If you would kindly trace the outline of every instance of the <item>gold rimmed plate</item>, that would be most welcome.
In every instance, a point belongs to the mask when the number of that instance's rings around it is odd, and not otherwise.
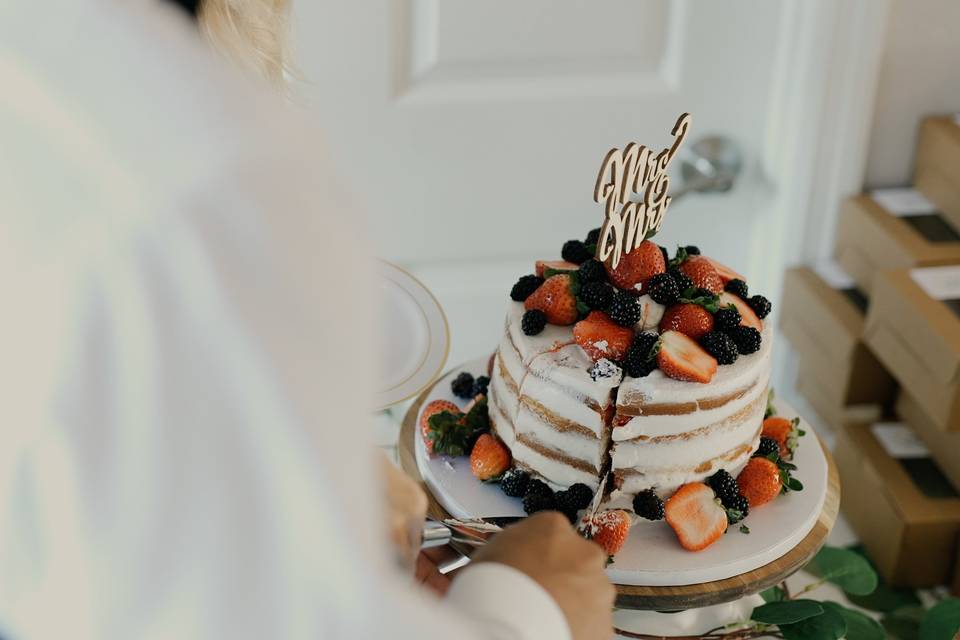
[[[381,259],[378,263],[378,293],[380,298],[381,364],[376,396],[376,406],[386,408],[413,397],[429,386],[443,370],[449,351],[449,331],[446,318],[441,306],[431,292],[416,278],[401,268]]]

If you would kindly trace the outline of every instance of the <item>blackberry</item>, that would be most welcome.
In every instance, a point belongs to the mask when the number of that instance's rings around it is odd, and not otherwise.
[[[707,482],[717,496],[725,506],[730,506],[739,494],[739,487],[735,478],[723,468],[708,478]]]
[[[742,355],[748,355],[754,353],[759,350],[762,342],[762,338],[760,333],[755,327],[738,326],[726,332],[736,344],[738,352]]]
[[[741,315],[735,306],[731,305],[726,307],[718,309],[714,316],[714,327],[719,330],[728,331],[738,327],[742,319]]]
[[[637,334],[626,355],[622,364],[626,375],[635,378],[645,377],[657,368],[656,355],[659,336],[655,333],[643,332]]]
[[[670,268],[667,273],[673,278],[677,285],[678,290],[682,296],[686,290],[694,286],[693,282],[689,277],[684,274],[677,268]]]
[[[640,320],[642,313],[642,308],[638,303],[636,298],[628,293],[616,289],[612,295],[612,299],[608,307],[607,312],[611,319],[619,325],[627,327],[632,327]]]
[[[539,286],[543,284],[544,279],[533,274],[529,274],[521,277],[512,287],[510,294],[512,300],[520,302],[525,301]]]
[[[772,438],[766,437],[761,437],[758,449],[754,452],[754,457],[767,457],[772,454],[779,456],[780,448],[778,441]]]
[[[532,492],[529,491],[523,498],[523,505],[525,513],[529,515],[542,511],[557,510],[557,505],[556,498],[553,492],[548,493]]]
[[[769,314],[772,308],[770,301],[765,297],[761,295],[753,295],[747,302],[760,319],[766,318]]]
[[[582,507],[576,506],[578,496],[571,493],[569,489],[564,491],[560,491],[555,494],[556,508],[567,516],[571,523],[576,522],[577,513]]]
[[[524,334],[530,336],[536,335],[542,332],[547,323],[546,315],[542,310],[535,309],[526,311],[522,317],[521,323],[521,327]]]
[[[591,309],[600,310],[606,309],[610,304],[612,300],[613,290],[606,282],[587,282],[581,286],[579,297],[581,301]]]
[[[488,391],[488,387],[491,379],[487,376],[480,376],[475,379],[473,390],[473,396],[475,397],[479,395],[486,395]]]
[[[663,256],[665,264],[669,264],[670,258],[669,260],[669,255],[668,251],[665,246],[659,245],[658,246]]]
[[[651,489],[647,489],[636,494],[633,501],[633,508],[635,513],[639,516],[649,520],[661,520],[664,516],[664,504],[661,498]]]
[[[586,485],[582,483],[576,483],[567,489],[568,498],[572,506],[579,510],[587,508],[593,500],[594,495],[592,490]]]
[[[601,379],[617,377],[618,379],[622,378],[622,370],[617,364],[605,358],[601,358],[587,371],[593,381]]]
[[[733,364],[736,360],[739,354],[735,342],[726,334],[719,331],[711,331],[700,338],[700,345],[712,356],[717,360],[718,364],[723,365]]]
[[[469,372],[461,372],[451,383],[451,391],[458,397],[468,399],[473,398],[474,377]]]
[[[688,255],[700,255],[701,253],[700,249],[694,245],[688,245],[683,247]]]
[[[592,258],[582,263],[578,270],[579,280],[581,284],[592,282],[606,282],[607,276],[605,266],[599,261],[594,258]]]
[[[738,279],[733,279],[728,281],[725,287],[725,291],[732,293],[746,300],[748,297],[748,287],[745,281]]]
[[[554,494],[553,490],[543,481],[539,479],[530,478],[527,487],[525,495],[526,496],[533,494],[540,494],[553,496]]]
[[[600,233],[602,228],[596,228],[589,231],[584,241],[584,245],[596,245],[599,241]]]
[[[663,305],[668,305],[672,304],[676,301],[680,294],[676,281],[668,274],[662,273],[652,276],[647,283],[647,293],[656,302]]]
[[[749,503],[745,497],[738,493],[730,502],[730,504],[724,504],[727,514],[728,524],[732,525],[746,518],[749,513]]]
[[[511,469],[506,472],[502,478],[500,483],[500,487],[504,494],[510,497],[522,497],[526,494],[528,484],[530,480],[529,475],[524,471],[517,469]]]
[[[624,372],[626,376],[636,378],[641,378],[649,375],[657,369],[657,365],[656,358],[644,361],[624,361]]]
[[[578,265],[588,260],[592,257],[590,253],[583,242],[579,240],[568,240],[562,247],[561,255],[564,260]]]

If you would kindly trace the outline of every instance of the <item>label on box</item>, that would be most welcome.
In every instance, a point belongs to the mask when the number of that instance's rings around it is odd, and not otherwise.
[[[888,188],[871,190],[870,196],[879,204],[895,216],[911,216],[937,213],[937,208],[918,191],[910,186],[900,188]]]
[[[917,268],[910,271],[911,277],[929,297],[939,300],[947,300],[960,299],[960,266],[946,265],[948,266]]]
[[[880,422],[872,425],[870,430],[889,456],[897,459],[910,458],[922,458],[929,457],[930,453],[926,446],[906,424],[899,422]]]

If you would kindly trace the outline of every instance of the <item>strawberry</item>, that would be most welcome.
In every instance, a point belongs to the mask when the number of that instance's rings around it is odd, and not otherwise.
[[[714,324],[713,315],[702,306],[690,303],[680,303],[669,307],[665,312],[660,322],[659,327],[661,331],[673,330],[678,331],[696,340],[713,330]]]
[[[741,493],[747,500],[751,509],[771,501],[781,492],[782,486],[780,467],[771,460],[761,457],[755,457],[750,459],[737,478],[737,483]]]
[[[544,312],[549,323],[557,325],[571,325],[577,321],[578,315],[577,303],[572,286],[572,280],[570,274],[557,274],[549,278],[525,300],[524,305],[526,310],[538,309]]]
[[[706,258],[717,272],[723,284],[726,285],[731,280],[738,279],[742,281],[746,280],[744,277],[729,267],[712,258]]]
[[[765,419],[762,426],[761,436],[771,438],[778,442],[780,450],[780,458],[787,459],[791,458],[796,444],[796,439],[799,434],[798,428],[799,420],[797,419],[789,420],[785,418],[777,416],[772,416]]]
[[[658,245],[649,240],[645,240],[628,254],[622,256],[616,268],[612,269],[607,264],[607,269],[610,281],[619,288],[636,292],[641,292],[646,281],[653,276],[666,271],[666,261]]]
[[[621,550],[628,536],[632,523],[629,513],[623,510],[610,510],[598,514],[592,517],[587,516],[581,524],[587,538],[592,540],[604,550],[610,560]]]
[[[665,519],[676,535],[682,547],[690,551],[699,551],[709,546],[723,535],[727,528],[728,523],[726,511],[717,498],[713,490],[705,484],[697,482],[681,486],[664,504]]]
[[[669,377],[683,381],[706,383],[710,382],[717,369],[717,361],[690,338],[684,334],[673,330],[669,330],[661,334],[661,347],[657,356],[658,367]]]
[[[480,435],[473,447],[470,457],[471,469],[474,476],[483,481],[501,476],[510,466],[511,460],[511,454],[505,445],[489,433]]]
[[[538,260],[535,264],[535,274],[540,277],[545,277],[545,271],[548,269],[555,271],[567,272],[578,271],[578,265],[570,262],[561,260],[557,261],[552,261]]]
[[[573,329],[574,340],[595,362],[605,357],[609,360],[618,361],[622,360],[633,341],[634,331],[630,328],[621,326],[614,322],[606,313],[599,311],[592,311],[585,319],[578,322]]]
[[[709,259],[703,256],[697,255],[692,255],[680,264],[679,268],[682,273],[691,279],[695,286],[701,288],[709,290],[712,294],[720,294],[723,290],[724,284],[720,276]]]
[[[457,416],[463,415],[461,411],[453,402],[445,400],[435,400],[426,405],[421,414],[419,424],[421,432],[428,454],[433,455],[433,442],[430,436],[429,418],[444,411],[449,412]]]
[[[750,306],[741,298],[735,294],[728,292],[723,292],[719,294],[719,307],[723,308],[731,304],[735,306],[740,313],[741,317],[741,326],[753,327],[759,331],[763,331],[763,323]]]

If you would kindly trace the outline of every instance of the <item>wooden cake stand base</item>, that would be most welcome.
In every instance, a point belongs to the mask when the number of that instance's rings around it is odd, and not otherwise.
[[[781,582],[807,564],[820,549],[833,526],[837,516],[840,498],[840,487],[837,469],[830,453],[821,440],[817,439],[828,464],[827,492],[819,517],[812,529],[796,546],[779,558],[754,570],[728,578],[699,584],[672,586],[648,586],[616,585],[618,593],[616,607],[623,609],[662,611],[674,611],[713,606],[734,601],[759,592]],[[398,445],[401,466],[406,473],[419,482],[423,482],[417,463],[415,451],[419,410],[437,382],[420,394],[404,415]],[[430,516],[439,519],[451,517],[427,488]],[[438,382],[447,378],[441,377]]]

